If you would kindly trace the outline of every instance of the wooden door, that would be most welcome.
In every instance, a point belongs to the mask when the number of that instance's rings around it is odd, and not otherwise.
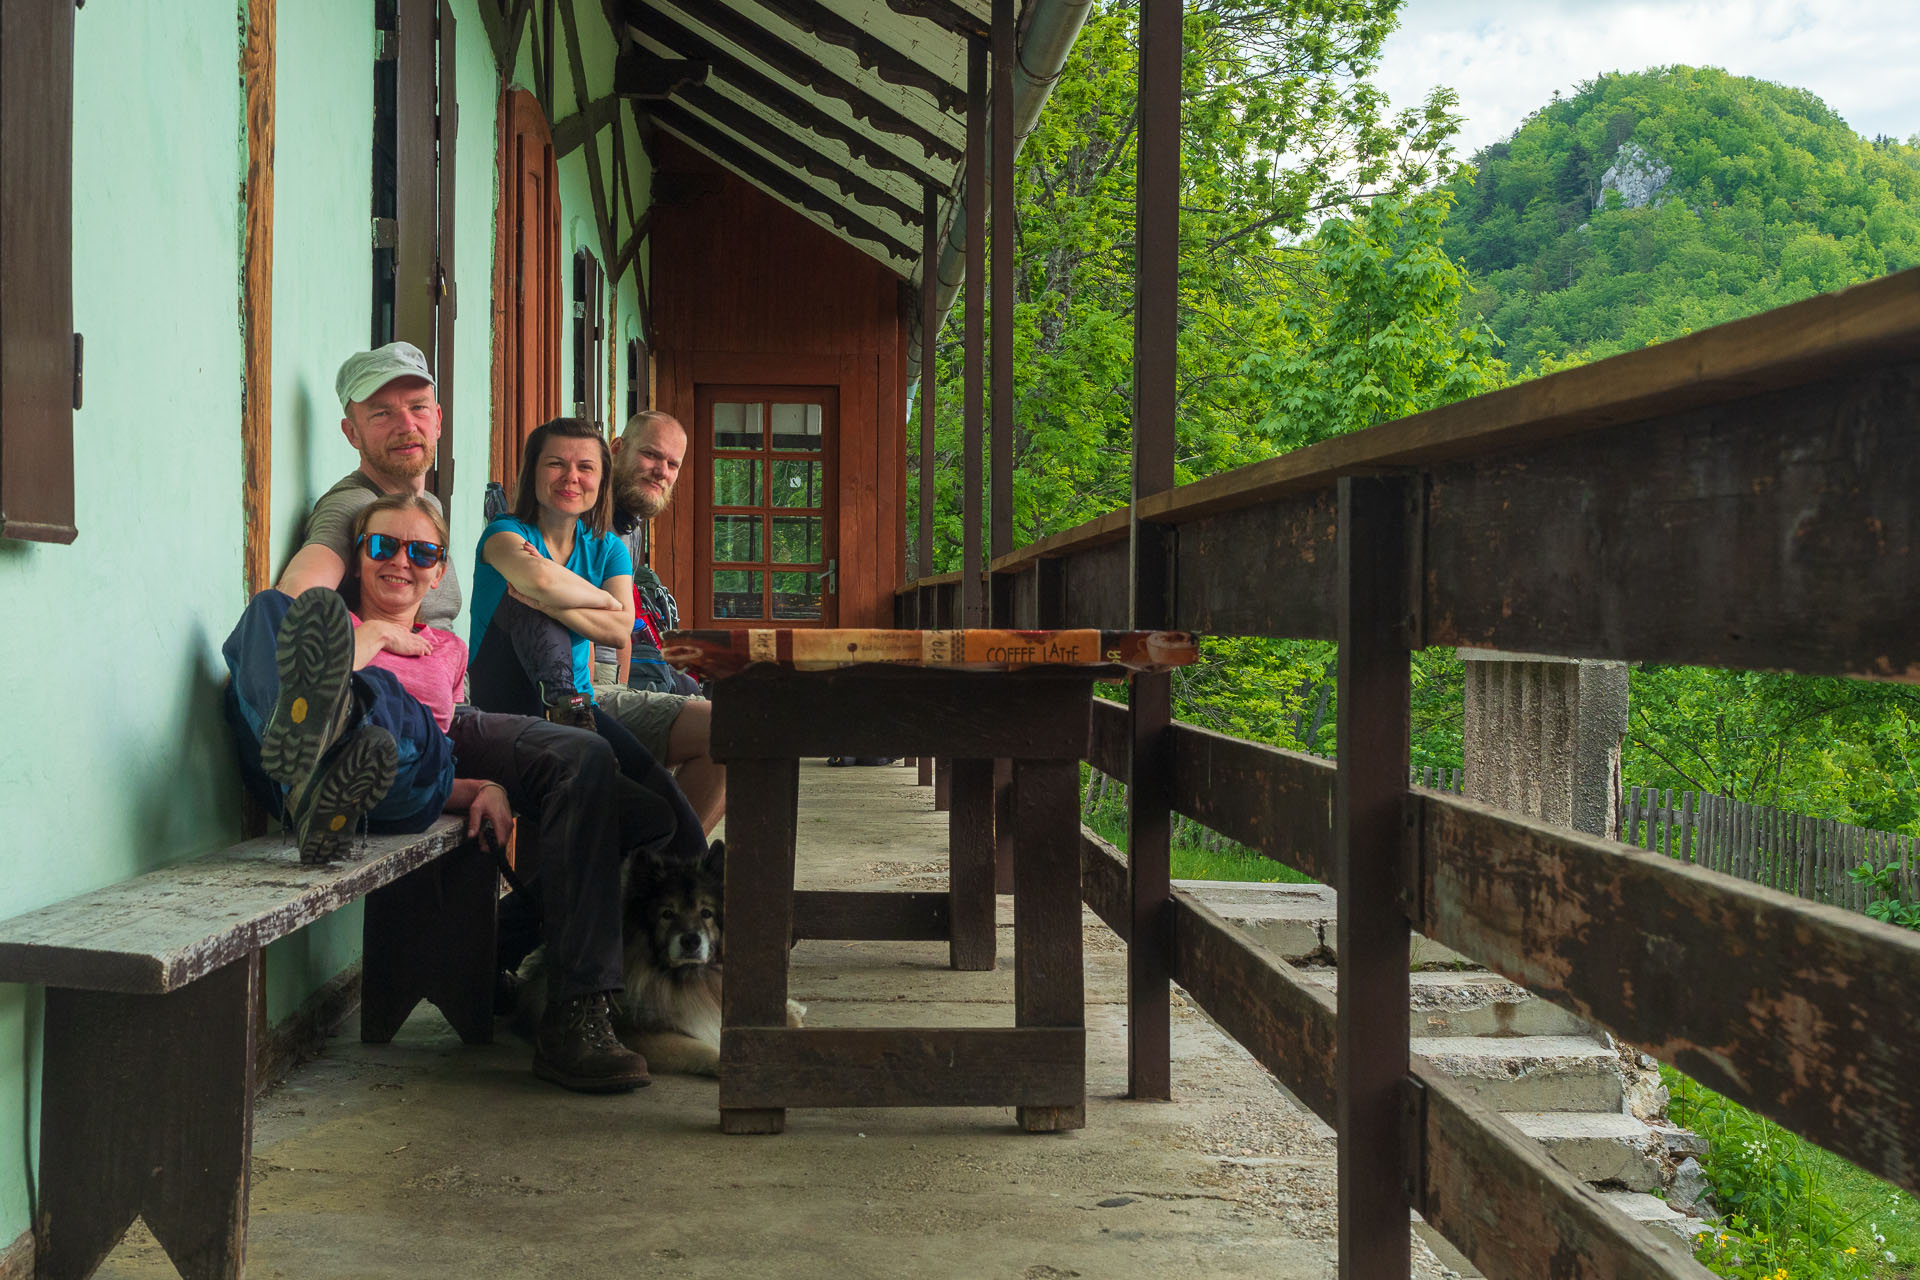
[[[501,105],[500,195],[496,242],[495,285],[494,427],[491,475],[513,492],[524,442],[534,428],[560,412],[560,207],[551,134],[536,98],[523,89],[507,88]]]
[[[826,627],[835,625],[838,613],[837,476],[838,391],[832,387],[699,385],[695,389],[695,423],[687,470],[697,478],[694,556],[696,618],[699,627]]]

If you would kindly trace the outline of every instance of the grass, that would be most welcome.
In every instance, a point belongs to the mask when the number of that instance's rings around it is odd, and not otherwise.
[[[1758,1280],[1905,1280],[1920,1257],[1920,1206],[1914,1198],[1666,1067],[1661,1074],[1671,1094],[1671,1118],[1707,1137],[1712,1149],[1702,1164],[1725,1222],[1713,1233],[1702,1237],[1698,1258],[1718,1275]]]
[[[1171,878],[1178,880],[1197,880],[1278,883],[1314,883],[1311,877],[1237,844],[1218,851],[1205,849],[1193,843],[1176,841],[1170,850]],[[1097,811],[1083,819],[1101,837],[1125,852],[1127,845],[1125,813]]]

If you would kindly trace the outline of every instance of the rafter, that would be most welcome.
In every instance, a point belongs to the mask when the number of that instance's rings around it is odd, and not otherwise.
[[[680,100],[715,123],[748,140],[790,167],[835,184],[843,194],[867,206],[892,212],[904,222],[918,226],[921,210],[849,170],[806,144],[800,137],[781,129],[732,100],[705,86],[683,92]]]
[[[611,262],[618,248],[611,222],[606,177],[601,161],[597,127],[586,135],[587,163],[590,189],[601,249],[600,260],[603,266]],[[576,103],[587,99],[587,79],[577,21],[572,0],[559,6]],[[611,124],[617,109],[617,105],[606,109],[604,127]],[[556,159],[559,153],[556,143]]]
[[[587,143],[614,120],[620,99],[613,93],[589,103],[573,114],[555,123],[551,130],[556,159],[569,154]]]
[[[886,0],[887,5],[893,12],[909,17],[923,18],[954,34],[971,39],[987,39],[990,35],[990,23],[985,19],[976,16],[952,0]]]
[[[703,84],[708,76],[709,64],[704,61],[662,58],[636,45],[630,45],[617,55],[614,74],[614,93],[621,98],[649,100],[666,98],[687,87]]]
[[[822,110],[811,101],[758,72],[657,10],[645,9],[634,13],[633,29],[660,46],[709,63],[717,76],[773,113],[822,137],[843,143],[853,157],[873,167],[897,173],[919,184],[944,185],[944,181],[896,154],[870,136]],[[950,158],[957,161],[959,150],[954,147]]]
[[[817,60],[722,3],[702,6],[699,21],[791,81],[844,102],[855,119],[866,121],[877,129],[913,139],[928,157],[937,155],[956,164],[960,157],[960,149],[858,86],[820,65]],[[648,8],[638,0],[626,0],[626,13],[630,24],[640,31],[648,30]]]
[[[949,113],[964,110],[966,103],[965,90],[889,46],[858,25],[838,15],[815,0],[760,0],[761,5],[785,18],[801,30],[825,42],[852,52],[863,69],[873,71],[885,81],[927,93],[940,109]]]
[[[619,185],[629,226],[637,226],[636,204],[631,183],[631,163],[623,163],[619,178]],[[627,103],[633,125],[636,140],[641,140],[644,148],[644,141],[641,137],[640,122],[636,107],[631,103]],[[625,156],[625,144],[623,140],[620,145]]]
[[[636,262],[639,247],[649,236],[653,219],[653,212],[650,208],[648,212],[636,225],[610,273],[610,277],[617,281],[629,265]]]
[[[872,243],[897,262],[912,263],[915,254],[908,246],[750,149],[743,146],[675,102],[654,103],[648,110],[658,123],[699,150],[734,169],[753,184],[791,204],[820,215],[852,237]]]

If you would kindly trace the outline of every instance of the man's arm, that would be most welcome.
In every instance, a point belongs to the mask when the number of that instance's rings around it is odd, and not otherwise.
[[[323,495],[314,505],[306,521],[303,544],[288,564],[276,587],[293,598],[314,586],[339,589],[354,553],[353,527],[361,510],[371,503],[377,495],[364,489],[337,488]]]
[[[284,594],[296,598],[303,592],[316,586],[337,590],[345,576],[347,563],[331,548],[318,542],[309,542],[291,559],[276,586]]]

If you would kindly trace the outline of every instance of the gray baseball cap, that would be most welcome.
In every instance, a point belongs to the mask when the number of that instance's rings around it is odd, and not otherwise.
[[[336,389],[344,413],[350,403],[362,401],[397,378],[418,378],[434,386],[435,381],[424,355],[416,346],[403,341],[396,341],[371,351],[356,353],[344,362],[336,376]]]

